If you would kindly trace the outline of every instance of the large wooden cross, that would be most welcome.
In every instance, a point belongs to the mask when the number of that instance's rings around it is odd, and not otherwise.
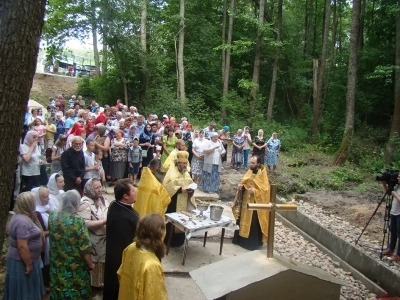
[[[293,204],[276,204],[277,185],[271,185],[270,194],[270,203],[266,204],[248,203],[247,205],[247,209],[252,210],[265,210],[269,211],[268,231],[267,244],[267,258],[273,258],[274,230],[275,232],[275,211],[297,211],[297,205]]]

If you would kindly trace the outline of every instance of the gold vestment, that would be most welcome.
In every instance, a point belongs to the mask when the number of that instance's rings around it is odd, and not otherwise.
[[[129,300],[133,299],[138,300],[148,300],[152,299],[157,300],[167,300],[168,296],[167,291],[165,286],[163,269],[161,263],[154,253],[147,250],[136,248],[136,241],[127,247],[123,252],[121,265],[117,273],[119,281],[119,293],[118,300]]]
[[[241,182],[244,190],[240,215],[240,225],[239,234],[241,237],[248,238],[249,236],[253,213],[253,210],[247,210],[247,203],[269,204],[270,200],[270,185],[266,169],[262,164],[256,175],[250,168],[245,174]],[[268,227],[269,211],[259,210],[257,212],[262,234],[262,241],[266,242],[268,235]],[[239,209],[237,201],[239,201],[238,197],[241,197],[241,192],[237,191],[232,209],[235,216],[236,214],[235,210]],[[248,190],[253,187],[254,194],[250,194]]]
[[[168,193],[171,198],[176,194],[181,187],[185,187],[186,188],[189,184],[194,183],[188,171],[183,173],[180,172],[175,164],[172,164],[169,168],[165,177],[163,183]],[[195,201],[194,203],[193,196],[188,202],[188,193],[177,193],[177,200],[176,211],[178,212],[196,208]],[[193,205],[193,207],[190,206]]]
[[[136,201],[133,205],[133,207],[138,213],[140,217],[144,216],[151,213],[158,213],[163,219],[166,208],[171,201],[170,196],[165,188],[157,179],[153,174],[149,168],[143,166],[141,178],[137,190]]]

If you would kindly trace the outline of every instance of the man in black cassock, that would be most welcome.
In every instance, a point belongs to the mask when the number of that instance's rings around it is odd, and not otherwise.
[[[108,210],[106,229],[106,250],[105,263],[103,300],[118,300],[119,284],[117,273],[122,261],[122,255],[125,248],[132,243],[135,235],[136,228],[139,218],[139,214],[132,208],[132,204],[136,202],[136,192],[132,181],[128,179],[122,179],[117,181],[114,190],[116,200],[111,203]]]
[[[75,189],[80,192],[81,190],[81,184],[85,171],[85,160],[82,148],[83,143],[81,137],[73,137],[71,143],[71,147],[64,151],[61,156],[61,166],[65,183],[64,187],[64,191]]]

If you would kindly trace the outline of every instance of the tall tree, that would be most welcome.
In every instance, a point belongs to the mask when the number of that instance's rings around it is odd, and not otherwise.
[[[184,65],[183,59],[184,43],[184,32],[185,24],[184,20],[185,14],[185,0],[180,0],[180,11],[179,18],[180,16],[179,29],[179,38],[178,53],[177,57],[178,65],[178,97],[182,102],[186,102],[185,87]]]
[[[250,112],[249,110],[250,122],[254,115],[254,111],[256,102],[258,98],[259,89],[260,67],[261,62],[262,42],[262,36],[264,20],[265,8],[265,0],[259,0],[259,11],[257,31],[256,45],[254,61],[252,80],[252,84],[250,94]]]
[[[231,49],[232,41],[233,27],[234,13],[235,1],[231,0],[230,6],[229,17],[228,35],[227,40],[227,45],[228,47],[224,53],[222,53],[226,55],[223,64],[224,68],[223,73],[223,97],[227,97],[229,90],[230,66],[231,58]],[[223,121],[225,124],[228,120],[227,119],[227,115],[225,107],[223,107],[222,111],[222,115]]]
[[[270,94],[268,103],[267,114],[267,122],[272,122],[273,116],[273,107],[275,98],[276,88],[276,84],[279,67],[280,47],[281,47],[280,42],[281,44],[282,32],[282,12],[283,0],[278,0],[278,6],[277,27],[277,36],[276,40],[278,44],[278,47],[276,55],[275,55],[273,71],[272,76],[272,80]]]
[[[0,249],[3,249],[5,227],[8,217],[10,198],[12,193],[13,181],[13,176],[15,169],[15,161],[23,124],[23,118],[34,76],[39,48],[39,40],[41,35],[45,10],[46,0],[4,0],[0,2],[0,125],[0,138],[2,142],[0,146],[1,153],[7,153],[10,155],[0,155],[0,161],[1,169],[0,194],[1,198],[0,207]],[[17,72],[12,72],[9,70],[17,70]]]
[[[395,92],[395,102],[392,121],[390,135],[389,139],[386,146],[386,164],[389,165],[393,162],[393,155],[396,145],[396,140],[398,140],[400,135],[400,10],[399,12],[400,4],[400,0],[398,0],[398,6],[396,22],[396,37],[395,60],[395,82],[394,86]]]
[[[341,144],[335,156],[334,163],[337,164],[342,164],[346,162],[351,148],[351,144],[354,130],[354,122],[356,89],[357,77],[358,55],[359,38],[361,5],[361,0],[353,0],[352,16],[351,21],[350,44],[350,49],[347,86],[346,103],[346,119],[344,132]]]
[[[97,23],[96,10],[96,4],[94,0],[91,0],[91,24],[93,43],[93,47],[95,66],[95,72],[96,70],[95,76],[99,76],[101,75],[100,68],[100,59],[98,47],[97,29],[98,29]]]
[[[321,61],[319,65],[319,69],[318,76],[317,86],[315,90],[316,94],[314,95],[313,110],[313,117],[311,129],[311,136],[316,137],[319,133],[320,128],[321,110],[321,104],[323,88],[325,75],[325,68],[326,62],[328,41],[330,20],[331,0],[326,0],[325,7],[325,14],[323,34],[323,38],[321,56]]]
[[[139,96],[142,107],[145,107],[146,98],[147,82],[147,26],[147,1],[149,0],[142,0],[141,9],[141,22],[140,33],[141,55],[141,90]]]

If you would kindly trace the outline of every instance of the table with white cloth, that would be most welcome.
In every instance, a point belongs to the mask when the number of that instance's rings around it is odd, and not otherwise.
[[[210,211],[209,207],[208,210],[203,212],[205,219],[200,219],[193,216],[198,216],[201,212],[198,210],[193,210],[189,212],[185,213],[178,212],[174,213],[170,213],[166,214],[167,222],[171,224],[175,227],[185,233],[185,237],[182,266],[183,264],[184,266],[186,258],[188,246],[188,241],[194,234],[198,235],[204,233],[203,248],[206,245],[207,233],[210,229],[221,227],[222,229],[220,244],[220,249],[219,256],[222,252],[225,230],[235,230],[239,229],[234,220],[226,216],[222,215],[220,220],[216,221],[210,219]],[[168,255],[171,240],[174,229],[169,231],[169,235],[167,238],[167,250],[166,254]],[[188,217],[192,213],[193,218]]]

